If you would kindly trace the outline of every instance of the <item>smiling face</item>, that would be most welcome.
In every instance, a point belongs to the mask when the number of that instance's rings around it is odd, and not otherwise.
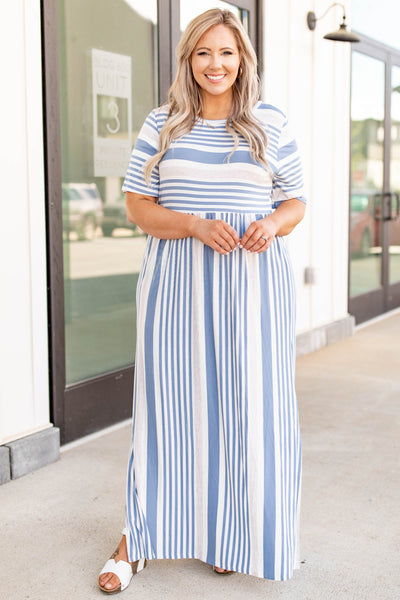
[[[209,29],[199,40],[191,56],[191,65],[194,78],[202,90],[203,101],[221,100],[223,98],[230,101],[232,97],[232,87],[237,77],[240,64],[240,56],[235,37],[230,28],[224,25],[218,25]]]

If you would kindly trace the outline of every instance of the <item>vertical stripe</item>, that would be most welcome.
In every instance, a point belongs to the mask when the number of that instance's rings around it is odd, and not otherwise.
[[[247,267],[247,275],[246,282],[248,286],[248,295],[252,298],[247,307],[247,330],[248,334],[247,345],[247,369],[249,373],[248,382],[248,406],[249,428],[248,444],[247,469],[250,494],[250,515],[249,532],[251,543],[250,570],[264,577],[264,508],[265,486],[269,484],[265,479],[264,463],[265,459],[264,434],[263,385],[262,342],[262,335],[259,318],[262,300],[259,275],[257,271],[258,266],[256,257],[244,256]]]
[[[218,402],[219,394],[216,364],[217,360],[217,354],[215,344],[213,314],[209,307],[213,307],[214,253],[205,245],[202,250],[204,254],[204,324],[206,373],[207,383],[207,397],[208,433],[206,442],[208,446],[208,512],[207,516],[208,528],[207,540],[208,544],[206,562],[214,565],[217,552],[217,527],[218,483],[220,478],[219,467],[219,419]]]
[[[153,546],[158,550],[157,545],[157,521],[158,473],[159,469],[158,456],[158,440],[162,438],[157,430],[157,424],[159,421],[156,416],[156,403],[155,382],[159,381],[159,377],[155,377],[154,366],[154,352],[153,350],[155,333],[154,328],[159,321],[155,321],[154,316],[156,313],[156,306],[159,299],[157,291],[159,284],[163,244],[159,243],[157,250],[157,258],[154,267],[152,282],[149,293],[144,335],[145,344],[144,357],[146,365],[145,373],[146,381],[146,394],[148,413],[148,433],[147,454],[148,458],[147,471],[147,495],[146,510],[149,530]]]
[[[192,556],[195,556],[197,548],[198,555],[209,558],[207,553],[208,543],[208,497],[210,476],[209,475],[209,445],[205,442],[208,438],[207,376],[210,370],[206,368],[206,347],[208,355],[212,350],[209,344],[211,340],[210,323],[205,319],[208,312],[208,281],[205,277],[204,253],[203,246],[199,240],[192,240],[193,250],[192,273],[192,317],[190,325],[191,331],[192,347],[191,360],[192,382],[191,396],[193,408],[193,444],[194,448],[193,475],[192,526],[193,539],[191,548]],[[211,457],[215,460],[215,453],[212,448]]]

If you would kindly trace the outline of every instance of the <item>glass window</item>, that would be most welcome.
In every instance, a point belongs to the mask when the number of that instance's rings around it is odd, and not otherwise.
[[[398,0],[352,0],[351,7],[351,27],[358,32],[392,47],[400,49],[399,23],[400,15],[400,5]]]
[[[400,200],[400,66],[392,66],[391,95],[391,151],[390,174],[390,189],[393,194],[392,199],[392,219],[389,223],[389,284],[400,282],[400,218],[399,216],[400,208],[399,204]]]
[[[381,287],[382,230],[381,209],[382,205],[384,142],[384,110],[385,66],[383,62],[357,52],[352,53],[351,121],[351,187],[350,210],[350,297],[356,296]]]
[[[66,369],[67,385],[132,364],[134,359],[136,315],[135,298],[136,283],[146,241],[146,235],[126,219],[125,202],[121,187],[133,144],[146,115],[157,103],[157,0],[84,0],[58,0],[60,69],[63,225],[66,355]]]
[[[238,7],[228,3],[228,2],[208,0],[198,0],[194,3],[181,0],[180,7],[180,28],[183,33],[188,23],[196,16],[210,9],[215,8],[228,9],[241,19],[248,31],[247,20],[247,11],[243,11]]]

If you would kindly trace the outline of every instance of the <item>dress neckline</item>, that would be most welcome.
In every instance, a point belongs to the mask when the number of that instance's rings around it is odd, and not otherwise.
[[[211,119],[199,117],[199,121],[201,125],[209,126],[210,128],[214,128],[221,125],[225,125],[227,120],[227,118],[223,119]]]

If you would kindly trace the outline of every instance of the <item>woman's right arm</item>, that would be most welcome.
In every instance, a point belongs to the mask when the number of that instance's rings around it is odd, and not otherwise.
[[[159,205],[156,197],[139,194],[127,191],[126,196],[127,217],[129,221],[134,223],[147,233],[159,239],[177,239],[189,237],[195,237],[221,254],[227,254],[236,247],[239,242],[239,237],[236,231],[227,223],[221,220],[203,219],[197,216],[171,210]]]

